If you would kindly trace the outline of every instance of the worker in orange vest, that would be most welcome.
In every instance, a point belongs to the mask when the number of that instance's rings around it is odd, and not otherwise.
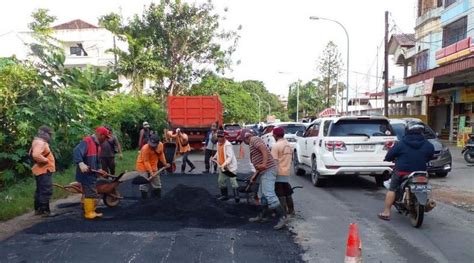
[[[183,157],[182,160],[181,173],[185,173],[186,165],[187,163],[190,167],[189,173],[190,173],[195,169],[195,165],[189,160],[189,153],[191,152],[191,148],[189,144],[188,137],[188,135],[183,132],[178,128],[177,128],[175,134],[168,134],[171,138],[175,139],[177,145],[178,151]]]

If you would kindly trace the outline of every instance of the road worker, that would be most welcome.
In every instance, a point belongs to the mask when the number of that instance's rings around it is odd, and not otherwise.
[[[110,138],[110,131],[101,126],[95,129],[95,134],[84,138],[74,149],[73,154],[74,163],[77,165],[76,172],[76,180],[81,184],[84,197],[84,217],[87,219],[92,219],[103,216],[102,214],[95,211],[96,207],[96,200],[98,197],[96,185],[98,175],[104,175],[107,173],[100,169],[100,162],[99,158],[100,146],[105,141]]]
[[[227,178],[230,181],[233,191],[234,198],[236,203],[239,203],[240,199],[238,190],[238,186],[236,174],[237,170],[237,160],[231,143],[225,139],[225,135],[223,130],[219,130],[217,133],[218,143],[217,148],[217,152],[213,158],[218,164],[220,168],[218,179],[218,185],[220,189],[221,195],[219,199],[224,201],[228,200],[228,188],[226,182]]]

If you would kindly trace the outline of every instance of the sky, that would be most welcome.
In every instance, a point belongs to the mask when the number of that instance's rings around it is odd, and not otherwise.
[[[241,24],[239,45],[233,57],[234,61],[241,61],[240,65],[234,65],[226,75],[237,80],[261,80],[272,93],[283,95],[288,95],[288,85],[297,80],[308,81],[317,76],[317,60],[329,41],[335,42],[338,46],[345,64],[347,50],[345,33],[340,26],[332,22],[319,20],[309,20],[309,16],[318,16],[337,20],[345,26],[348,32],[350,41],[350,91],[352,95],[366,91],[376,91],[376,56],[379,49],[379,76],[381,75],[383,64],[383,48],[379,48],[383,42],[384,28],[384,12],[389,10],[392,33],[413,33],[415,24],[415,0],[249,0],[213,0],[217,12],[226,18],[220,24],[225,29],[235,29]],[[88,0],[74,1],[64,0],[60,1],[46,0],[17,0],[13,1],[2,1],[0,11],[0,35],[12,31],[25,31],[31,19],[30,15],[36,8],[46,8],[58,18],[57,24],[75,19],[81,19],[96,25],[98,16],[111,12],[120,12],[125,18],[141,12],[144,6],[155,1],[149,0]],[[389,76],[399,79],[402,71],[391,63]],[[380,79],[378,91],[383,86]],[[341,81],[345,81],[345,76],[341,76]]]

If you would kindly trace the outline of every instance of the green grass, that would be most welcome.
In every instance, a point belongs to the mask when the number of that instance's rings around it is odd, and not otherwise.
[[[33,197],[35,189],[35,181],[33,177],[0,191],[0,221],[4,221],[15,217],[30,211],[33,210]],[[123,171],[132,171],[135,167],[135,163],[138,152],[136,151],[125,151],[123,161],[116,157],[117,168],[116,169],[117,174]],[[75,167],[73,166],[68,169],[54,174],[53,177],[53,182],[59,184],[68,184],[71,182],[75,181]],[[67,197],[69,193],[55,187],[53,189],[53,199],[58,199]]]

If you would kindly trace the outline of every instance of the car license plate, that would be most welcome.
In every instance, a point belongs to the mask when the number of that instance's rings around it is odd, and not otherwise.
[[[431,185],[412,185],[411,187],[411,191],[414,192],[422,192],[431,190]]]
[[[375,145],[367,144],[360,144],[358,145],[354,145],[354,151],[359,152],[371,152],[375,151]]]

